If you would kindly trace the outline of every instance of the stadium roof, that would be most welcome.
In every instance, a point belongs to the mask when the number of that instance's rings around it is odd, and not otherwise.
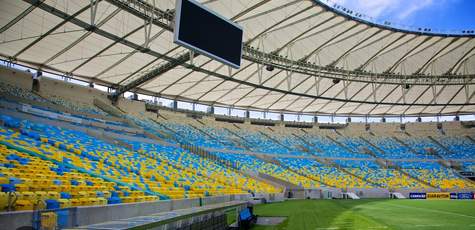
[[[203,56],[195,56],[190,63],[190,55],[187,50],[174,44],[172,28],[175,0],[102,0],[80,1],[56,0],[28,0],[18,1],[0,0],[0,53],[5,59],[86,80],[113,86],[121,92],[126,90],[186,101],[270,111],[349,115],[413,115],[471,113],[475,112],[475,36],[471,34],[446,34],[424,29],[417,31],[402,30],[365,21],[350,11],[342,12],[318,1],[302,0],[264,0],[260,1],[242,0],[207,0],[201,2],[208,7],[243,26],[245,40],[241,69],[235,70]],[[265,67],[270,65],[276,68],[268,72]]]

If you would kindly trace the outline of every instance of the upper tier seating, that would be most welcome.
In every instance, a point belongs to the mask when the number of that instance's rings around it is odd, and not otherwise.
[[[475,144],[471,140],[466,137],[462,136],[458,137],[454,137],[450,136],[451,137],[436,137],[436,138],[439,142],[450,150],[450,152],[446,152],[447,155],[443,155],[441,156],[447,159],[474,159],[475,157]]]
[[[351,152],[334,142],[330,139],[328,137],[309,134],[305,134],[304,136],[305,140],[309,142],[313,145],[317,147],[323,151],[317,151],[316,150],[315,155],[323,157],[331,157],[352,158],[368,158],[368,155],[362,153],[356,152]]]
[[[42,102],[48,102],[48,101],[35,94],[29,90],[24,89],[4,82],[0,82],[0,93],[6,95],[22,98],[33,101]]]
[[[73,102],[71,101],[56,95],[52,95],[46,94],[47,99],[55,104],[58,104],[74,111],[78,111],[79,112],[93,114],[107,116],[108,114],[95,106],[91,104],[87,104],[82,102],[75,101]]]
[[[389,137],[371,137],[373,138],[368,139],[371,143],[379,147],[382,151],[375,151],[375,152],[379,157],[389,159],[402,159],[415,158],[419,158],[423,156],[425,157],[425,155],[421,155],[413,153],[408,147],[398,142],[394,139]]]
[[[253,130],[247,130],[239,129],[234,131],[235,140],[239,141],[241,145],[250,150],[256,152],[272,154],[280,154],[303,155],[307,154],[297,149],[293,150],[275,140],[272,139],[268,136],[261,132]],[[227,134],[228,138],[231,136]]]
[[[184,143],[190,143],[198,146],[211,148],[228,149],[239,149],[230,141],[226,139],[218,139],[220,138],[212,135],[218,132],[207,132],[208,136],[196,128],[189,125],[179,124],[172,122],[164,122],[161,124],[165,126],[169,129],[174,131],[174,136],[179,140]]]
[[[0,82],[0,93],[30,100],[45,103],[50,103],[57,104],[74,111],[85,113],[107,116],[108,114],[99,109],[93,105],[75,101],[73,102],[59,96],[53,95],[46,95],[46,99],[36,94],[29,90],[24,89],[4,82]]]
[[[428,152],[428,149],[433,149],[440,155],[448,155],[447,151],[436,144],[431,140],[429,138],[423,137],[410,137],[412,138],[406,137],[408,138],[402,138],[402,142],[403,141],[418,153],[418,158],[423,159],[423,158],[430,159],[435,159],[436,157]]]

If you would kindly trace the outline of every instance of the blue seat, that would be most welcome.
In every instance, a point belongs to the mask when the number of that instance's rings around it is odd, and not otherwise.
[[[53,199],[48,199],[46,200],[45,201],[46,205],[46,209],[56,209],[60,208],[60,204],[57,200]]]

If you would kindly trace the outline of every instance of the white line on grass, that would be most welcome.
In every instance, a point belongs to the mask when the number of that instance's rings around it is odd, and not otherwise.
[[[316,230],[337,230],[342,228],[336,227],[328,227],[326,228],[316,228]],[[368,227],[365,229],[386,229],[389,227],[385,226],[377,226],[373,227]]]
[[[448,214],[456,216],[466,217],[475,219],[475,216],[466,215],[452,212],[438,210],[434,210],[425,208],[415,207],[402,205],[390,204],[385,204],[388,205],[403,208],[409,208],[421,210],[432,212],[439,213]]]
[[[426,225],[420,224],[418,225],[414,225],[417,227],[439,227],[443,225],[437,224],[432,224]]]

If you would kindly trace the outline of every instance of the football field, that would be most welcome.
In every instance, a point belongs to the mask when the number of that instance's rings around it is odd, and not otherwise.
[[[453,230],[462,229],[471,229],[475,230],[475,200],[396,200],[364,199],[362,200],[298,200],[254,206],[254,214],[261,216],[280,216],[287,217],[286,221],[277,226],[257,226],[252,229],[257,229],[322,230],[351,229],[445,229]]]

